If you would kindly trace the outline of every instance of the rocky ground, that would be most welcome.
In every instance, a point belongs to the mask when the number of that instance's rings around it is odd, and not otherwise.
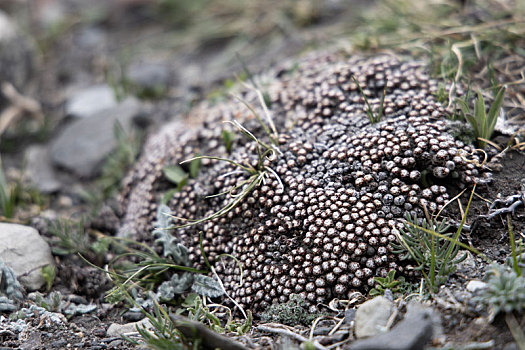
[[[2,220],[0,229],[0,283],[0,348],[42,349],[47,348],[106,349],[141,348],[121,338],[122,333],[138,340],[134,322],[147,322],[142,313],[131,310],[123,302],[111,304],[105,295],[114,285],[101,270],[120,252],[103,239],[119,230],[119,209],[116,201],[120,182],[139,153],[142,140],[173,119],[182,119],[200,100],[223,101],[237,74],[243,79],[272,67],[292,67],[304,51],[337,49],[378,54],[377,43],[359,38],[350,43],[351,32],[364,25],[360,14],[376,4],[352,1],[261,1],[238,7],[234,2],[201,1],[201,9],[186,1],[124,0],[98,1],[64,0],[42,0],[27,2],[5,0],[0,3],[0,151],[5,180],[1,182]],[[307,327],[255,321],[250,333],[228,337],[226,347],[273,348],[315,347],[319,349],[341,347],[357,349],[420,349],[426,344],[435,348],[502,349],[522,349],[524,345],[509,329],[509,317],[491,314],[491,310],[474,301],[486,285],[483,281],[487,263],[471,252],[433,298],[421,298],[416,287],[403,293],[388,291],[381,297],[372,298],[357,292],[345,301],[335,301],[325,308],[331,315]],[[494,168],[494,180],[472,202],[467,223],[473,228],[465,234],[464,242],[481,251],[491,260],[503,263],[511,252],[506,218],[483,219],[491,202],[524,191],[525,158],[519,146],[506,153]],[[507,108],[510,132],[500,127],[494,142],[502,146],[514,142],[511,136],[519,128],[523,114],[519,73],[523,68],[523,57],[505,46],[507,56],[501,57],[501,78],[513,82]],[[524,238],[523,204],[512,215],[516,239]],[[473,9],[472,16],[486,21],[487,8]],[[524,330],[524,312],[514,312],[514,321]],[[463,208],[456,207],[448,214],[459,222]],[[214,335],[203,334],[204,342],[213,342]],[[402,47],[403,54],[411,53],[410,48]],[[378,327],[389,332],[378,335]]]

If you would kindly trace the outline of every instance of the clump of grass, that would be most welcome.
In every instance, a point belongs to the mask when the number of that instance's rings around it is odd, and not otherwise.
[[[103,263],[111,242],[110,238],[102,236],[93,238],[86,228],[84,220],[80,220],[76,221],[72,220],[61,219],[59,220],[50,221],[47,230],[53,237],[50,246],[53,254],[63,256],[74,254],[79,254],[85,257],[89,261],[99,265]]]
[[[240,181],[227,191],[218,195],[229,194],[232,198],[226,205],[210,215],[201,219],[191,220],[188,223],[176,226],[177,229],[194,225],[223,216],[240,204],[254,189],[271,177],[275,178],[283,189],[284,187],[281,180],[278,175],[267,163],[273,161],[281,153],[278,147],[277,139],[278,135],[266,105],[264,101],[264,97],[260,91],[254,88],[265,113],[265,121],[262,119],[252,106],[242,99],[238,98],[253,114],[266,133],[270,141],[269,144],[259,139],[251,132],[243,126],[237,120],[227,122],[234,126],[240,133],[251,141],[255,143],[257,154],[257,162],[255,166],[251,164],[243,164],[234,160],[226,158],[213,156],[198,156],[184,161],[180,164],[191,162],[192,163],[201,159],[206,159],[217,160],[229,163],[238,169],[228,174],[245,173],[249,178]],[[231,140],[229,135],[226,141]]]
[[[456,102],[460,108],[460,116],[468,122],[472,127],[479,147],[483,149],[492,136],[498,117],[501,112],[501,108],[503,103],[506,87],[504,86],[498,90],[493,102],[490,106],[487,114],[485,100],[481,91],[478,90],[477,97],[474,101],[474,110],[472,111],[469,105],[469,94],[463,97],[456,98]]]
[[[424,219],[419,220],[407,213],[405,226],[398,238],[401,244],[396,246],[396,253],[404,254],[400,258],[414,260],[417,266],[416,269],[422,273],[429,291],[432,293],[437,291],[437,288],[447,280],[449,275],[455,271],[456,264],[462,261],[466,258],[465,254],[458,256],[459,250],[459,246],[452,241],[441,239],[428,231],[447,237],[453,240],[457,240],[459,236],[459,232],[454,233],[447,233],[449,226],[445,224],[444,220],[439,222],[433,219],[428,220]]]
[[[430,71],[433,76],[441,78],[451,86],[437,92],[437,98],[442,102],[448,102],[447,110],[455,115],[451,109],[456,99],[456,90],[461,83],[467,81],[478,89],[488,86],[494,86],[496,80],[508,82],[505,100],[502,104],[507,110],[507,121],[519,127],[524,108],[522,102],[525,97],[521,85],[523,81],[522,67],[525,63],[522,49],[525,45],[525,23],[523,19],[525,8],[521,2],[484,0],[472,2],[444,1],[421,2],[414,0],[382,0],[363,14],[359,30],[354,30],[351,39],[357,49],[373,51],[391,50],[417,57],[421,57],[430,61]],[[500,86],[492,94],[495,98]],[[487,78],[486,74],[487,69],[492,76]],[[478,96],[478,107],[482,104]],[[484,135],[479,136],[486,139],[488,132]],[[474,13],[483,15],[473,17]]]
[[[474,186],[460,224],[456,232],[447,232],[449,227],[444,220],[438,223],[437,219],[428,217],[419,220],[407,213],[404,228],[397,236],[399,243],[393,245],[396,253],[402,254],[401,259],[410,259],[416,262],[416,270],[420,270],[423,276],[428,290],[431,294],[437,291],[438,287],[447,281],[449,275],[455,271],[457,264],[466,258],[466,254],[459,255],[461,247],[487,259],[481,252],[459,241],[460,235],[466,220],[466,219],[475,190]]]

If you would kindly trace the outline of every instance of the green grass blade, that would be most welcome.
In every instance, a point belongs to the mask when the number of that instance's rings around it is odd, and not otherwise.
[[[504,87],[501,87],[496,96],[490,108],[487,116],[488,122],[488,135],[487,139],[489,139],[492,134],[493,131],[498,119],[499,112],[503,103],[505,91],[506,91],[506,86],[502,86]]]
[[[487,139],[488,139],[486,136],[488,124],[485,109],[485,102],[482,93],[478,91],[478,97],[476,101],[475,100],[474,111],[474,116],[476,121],[480,128],[479,133],[476,137],[481,137]]]
[[[476,185],[474,185],[469,198],[466,208],[464,213],[459,227],[454,235],[452,240],[449,239],[449,241],[454,242],[456,242],[449,247],[445,256],[444,261],[447,262],[449,261],[451,255],[454,248],[454,244],[459,244],[460,242],[458,241],[462,230],[464,225],[466,221],[467,215],[476,189]],[[440,272],[441,273],[442,272],[442,268]],[[445,266],[446,264],[442,265]]]
[[[214,156],[197,156],[180,162],[180,164],[182,164],[195,161],[195,160],[206,159],[217,160],[224,161],[241,168],[251,174],[253,174],[254,170],[253,168],[249,167],[247,167],[237,162],[227,158],[218,157]]]
[[[259,185],[265,175],[265,171],[263,173],[252,175],[251,180],[246,189],[244,189],[240,195],[236,197],[225,206],[218,211],[206,217],[196,220],[191,220],[191,222],[173,227],[175,229],[188,227],[213,219],[218,218],[222,216],[227,213],[238,205],[255,187]]]

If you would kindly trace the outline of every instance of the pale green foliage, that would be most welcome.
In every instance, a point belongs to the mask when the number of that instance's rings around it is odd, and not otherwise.
[[[24,291],[23,288],[18,281],[14,272],[11,268],[4,264],[2,260],[0,260],[0,312],[7,311],[15,311],[17,307],[17,303],[23,299],[23,295]]]
[[[492,307],[495,314],[502,312],[511,312],[515,311],[520,312],[525,309],[525,277],[516,275],[518,274],[514,270],[507,266],[494,263],[488,266],[487,275],[487,280],[488,286],[477,299],[482,301]]]
[[[6,265],[0,259],[0,293],[8,297],[9,298],[19,300],[23,299],[23,288],[18,281],[14,272],[10,267]]]
[[[164,257],[170,257],[177,264],[186,266],[190,265],[187,248],[183,245],[179,243],[175,237],[170,234],[173,223],[173,218],[171,210],[167,205],[160,205],[157,211],[156,221],[154,224],[155,228],[152,233],[155,239],[155,243],[162,246],[163,254]]]
[[[310,314],[306,308],[305,298],[299,295],[291,294],[288,302],[277,304],[272,304],[262,313],[261,318],[263,322],[275,322],[293,326],[301,324],[310,324],[313,320],[319,316],[319,314]]]
[[[63,303],[62,296],[60,292],[51,292],[46,298],[41,294],[37,292],[35,302],[38,306],[42,307],[48,311],[53,312],[62,312],[65,303]]]
[[[192,291],[200,295],[206,296],[212,298],[222,296],[225,292],[221,285],[214,279],[208,276],[197,274],[194,277],[193,283],[191,287]]]

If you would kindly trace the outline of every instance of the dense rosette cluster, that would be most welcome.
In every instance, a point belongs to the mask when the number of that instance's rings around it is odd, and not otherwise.
[[[301,294],[314,311],[318,303],[327,303],[333,298],[345,298],[354,290],[366,291],[372,286],[374,276],[385,276],[391,269],[408,276],[414,271],[394,254],[390,246],[402,226],[402,219],[407,211],[422,217],[424,207],[431,213],[439,211],[450,198],[448,185],[452,184],[457,188],[484,180],[488,174],[483,172],[473,148],[456,140],[449,134],[443,108],[435,99],[439,83],[429,78],[422,64],[415,62],[403,62],[389,55],[370,59],[357,58],[349,59],[337,54],[304,59],[294,71],[280,71],[265,88],[270,98],[270,111],[278,132],[277,144],[279,151],[262,161],[258,156],[256,143],[238,135],[228,151],[223,138],[223,130],[232,128],[219,121],[236,119],[258,138],[269,144],[268,136],[247,108],[235,100],[212,107],[202,106],[193,112],[192,118],[203,119],[203,125],[190,129],[179,122],[169,125],[149,140],[142,158],[128,178],[123,198],[126,209],[121,234],[144,234],[150,229],[157,204],[169,185],[161,173],[164,166],[178,163],[199,154],[218,156],[263,169],[271,169],[262,182],[244,196],[238,205],[221,217],[172,232],[189,248],[191,259],[197,264],[203,264],[198,237],[202,231],[204,251],[215,266],[229,294],[241,304],[257,312],[263,311],[269,304],[288,301],[291,294]],[[196,179],[192,179],[168,202],[176,217],[188,220],[206,217],[227,206],[243,189],[229,190],[249,179],[250,174],[227,162],[205,160]],[[373,109],[378,109],[384,91],[384,117],[379,123],[371,124],[367,117],[364,93]],[[243,91],[243,98],[259,108],[255,93]],[[244,275],[234,259],[216,259],[222,253],[232,254],[242,265]],[[363,91],[359,89],[352,76],[356,78]]]

